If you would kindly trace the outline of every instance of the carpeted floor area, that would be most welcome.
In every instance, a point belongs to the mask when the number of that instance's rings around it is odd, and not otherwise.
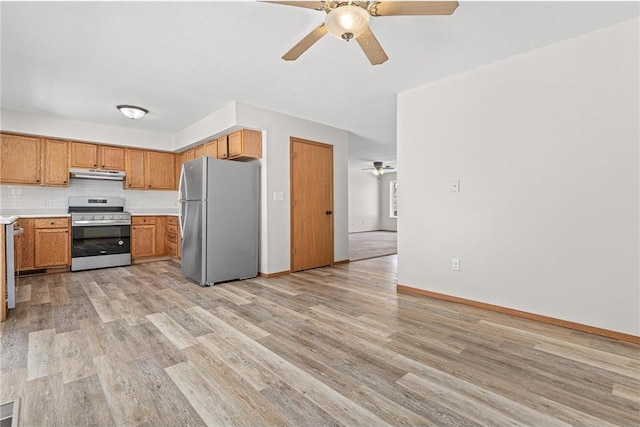
[[[349,260],[353,261],[395,254],[397,253],[397,233],[392,231],[374,231],[370,232],[349,233]]]

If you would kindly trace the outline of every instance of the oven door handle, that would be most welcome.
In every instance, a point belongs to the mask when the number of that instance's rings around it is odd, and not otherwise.
[[[129,225],[132,223],[129,221],[124,221],[102,220],[74,220],[76,221],[72,221],[72,226],[77,225],[84,225],[86,224],[95,226],[110,225]]]

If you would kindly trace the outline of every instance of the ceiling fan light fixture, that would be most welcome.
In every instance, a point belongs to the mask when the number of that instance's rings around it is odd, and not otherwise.
[[[353,38],[356,38],[364,32],[368,28],[369,18],[369,13],[364,9],[358,6],[348,5],[337,7],[329,12],[325,20],[325,25],[330,34],[339,39],[348,41]]]
[[[148,113],[148,110],[141,107],[130,105],[118,105],[117,108],[123,115],[131,119],[138,119],[142,117]]]

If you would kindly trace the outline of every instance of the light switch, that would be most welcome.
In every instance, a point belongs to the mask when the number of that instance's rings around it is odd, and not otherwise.
[[[284,201],[285,199],[284,192],[275,192],[273,193],[274,201]]]
[[[457,180],[452,180],[451,187],[451,192],[459,192],[460,190],[460,180],[459,180],[455,179]]]

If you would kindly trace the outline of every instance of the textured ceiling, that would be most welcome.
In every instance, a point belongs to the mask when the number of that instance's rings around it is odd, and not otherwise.
[[[248,1],[238,2],[1,2],[1,108],[110,125],[170,133],[178,131],[235,100],[349,130],[355,135],[349,151],[352,165],[366,167],[372,160],[395,161],[396,93],[640,15],[638,2],[461,2],[453,16],[372,18],[370,26],[390,58],[384,65],[371,66],[356,43],[346,43],[327,35],[293,63],[279,58],[325,18],[323,12],[294,7]],[[115,108],[116,104],[137,104],[150,110],[149,117],[134,122],[121,116]]]

